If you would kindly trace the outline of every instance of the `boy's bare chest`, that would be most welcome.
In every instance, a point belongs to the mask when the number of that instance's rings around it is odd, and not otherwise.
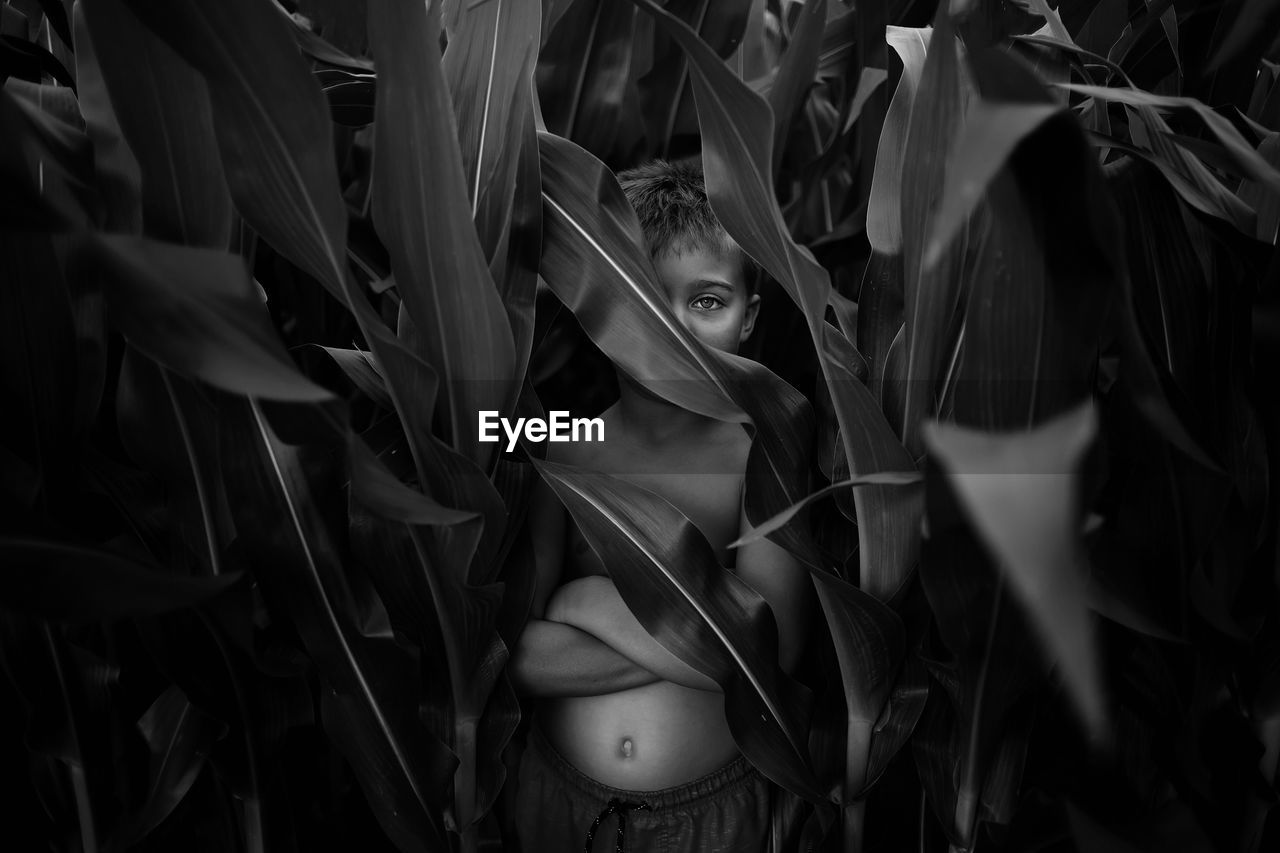
[[[742,475],[722,472],[663,474],[629,472],[612,474],[660,495],[688,517],[712,545],[722,565],[733,565],[733,553],[725,547],[739,535]],[[563,576],[565,581],[589,575],[608,575],[607,571],[571,517],[566,517],[566,563]]]

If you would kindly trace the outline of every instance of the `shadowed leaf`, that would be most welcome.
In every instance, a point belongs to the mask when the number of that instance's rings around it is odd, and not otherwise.
[[[224,252],[184,247],[133,237],[101,236],[86,243],[79,262],[104,272],[108,306],[114,322],[138,349],[174,371],[231,391],[278,400],[317,401],[333,396],[300,373],[286,354],[263,305],[251,287],[242,258]]]
[[[128,817],[112,838],[113,843],[124,848],[141,839],[170,815],[187,794],[204,767],[206,757],[216,741],[225,733],[227,727],[192,704],[178,687],[172,685],[162,693],[138,721],[137,726],[151,753],[150,778],[145,802],[139,810]]]
[[[240,579],[238,572],[210,578],[194,578],[145,567],[132,560],[98,549],[66,543],[28,539],[4,538],[0,543],[0,603],[13,610],[38,615],[46,619],[83,622],[112,621],[117,619],[157,614],[202,603],[230,588]]]
[[[732,548],[740,547],[763,538],[786,524],[802,509],[817,500],[845,489],[868,485],[911,485],[922,481],[922,475],[916,471],[888,472],[864,475],[834,483],[811,494],[799,502],[752,528],[750,532],[740,537],[728,546]]]
[[[967,516],[1030,616],[1050,654],[1062,667],[1063,676],[1081,718],[1096,737],[1102,733],[1105,716],[1097,646],[1087,605],[1085,559],[1080,539],[1080,465],[1097,432],[1097,415],[1089,403],[1026,433],[986,434],[942,424],[932,424],[925,434],[930,453],[938,459]]]
[[[150,237],[214,249],[228,249],[231,236],[232,202],[223,177],[208,90],[199,73],[165,42],[145,28],[123,0],[95,0],[81,5],[110,96],[112,108],[140,168],[144,227]]]
[[[239,533],[254,555],[255,575],[270,605],[291,620],[321,678],[325,728],[354,769],[384,830],[404,852],[445,845],[438,814],[448,799],[449,781],[457,762],[445,745],[431,735],[416,713],[420,685],[412,658],[392,638],[362,630],[368,621],[362,602],[353,592],[342,557],[316,500],[333,481],[327,467],[333,465],[316,446],[289,446],[278,439],[257,402],[228,400],[220,409],[223,468]]]
[[[436,43],[440,25],[438,5],[380,2],[370,6],[370,40],[379,64],[373,185],[373,218],[388,251],[399,294],[417,332],[422,355],[444,381],[438,421],[446,425],[452,446],[487,471],[495,448],[477,441],[475,412],[502,410],[508,400],[514,366],[513,337],[472,221],[452,106]]]

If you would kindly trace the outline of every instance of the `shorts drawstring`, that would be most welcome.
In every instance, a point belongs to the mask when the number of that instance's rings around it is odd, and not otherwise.
[[[651,806],[647,802],[633,803],[614,798],[609,800],[606,807],[594,820],[588,832],[583,853],[591,853],[595,834],[602,820],[613,814],[618,814],[618,825],[616,839],[616,853],[624,853],[624,846],[626,823],[626,811],[631,810],[651,810]]]

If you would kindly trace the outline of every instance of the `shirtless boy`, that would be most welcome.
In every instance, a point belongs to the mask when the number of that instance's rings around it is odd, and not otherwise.
[[[531,618],[511,658],[512,671],[518,690],[538,698],[529,741],[519,774],[517,827],[525,853],[587,851],[765,851],[776,791],[742,758],[727,727],[720,687],[658,645],[629,611],[600,561],[547,486],[540,484],[530,515],[538,580]],[[802,645],[808,581],[805,571],[781,548],[764,539],[731,552],[726,546],[747,528],[741,496],[750,440],[743,427],[693,414],[648,393],[619,370],[620,400],[603,414],[605,442],[554,444],[551,459],[626,479],[667,499],[698,527],[726,565],[767,600],[779,627],[779,663],[789,672]],[[753,329],[760,298],[747,287],[748,259],[724,231],[709,208],[699,167],[658,161],[618,176],[639,217],[670,311],[701,342],[734,353]]]

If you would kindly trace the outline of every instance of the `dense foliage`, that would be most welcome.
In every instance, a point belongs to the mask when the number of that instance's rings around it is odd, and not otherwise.
[[[1109,0],[844,3],[840,0],[297,0],[12,0],[0,7],[0,331],[5,414],[0,420],[0,756],[11,850],[498,850],[526,717],[503,669],[528,612],[533,576],[524,511],[536,477],[552,483],[581,527],[625,556],[628,602],[652,632],[721,682],[738,744],[760,770],[811,804],[806,841],[826,850],[1275,850],[1280,718],[1280,542],[1274,493],[1280,456],[1280,75],[1276,0]],[[759,642],[763,606],[722,607],[725,569],[674,551],[698,531],[674,509],[610,479],[476,441],[473,413],[599,412],[612,394],[610,360],[677,404],[753,430],[746,494],[751,522],[809,566],[817,610],[803,667],[789,677]],[[611,173],[651,158],[700,154],[716,214],[762,269],[766,311],[744,361],[708,350],[664,314],[637,224]],[[649,619],[655,601],[681,601],[686,620]]]

